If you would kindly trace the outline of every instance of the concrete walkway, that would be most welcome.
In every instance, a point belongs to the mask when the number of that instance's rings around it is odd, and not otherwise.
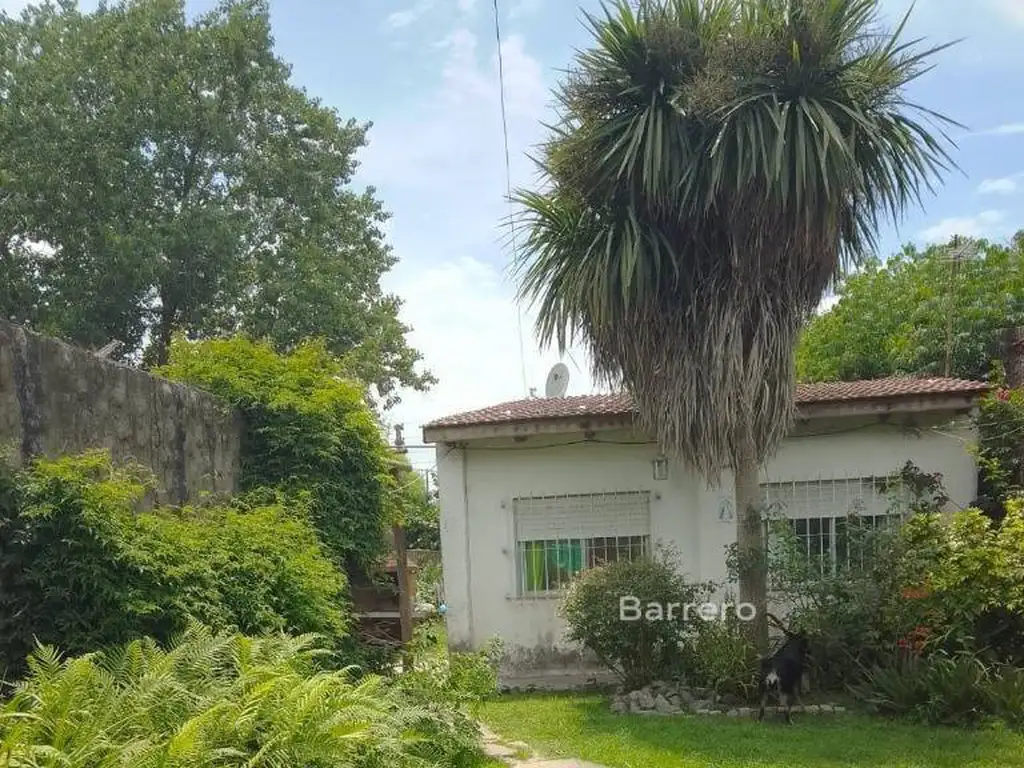
[[[534,755],[529,745],[522,742],[506,741],[488,729],[485,725],[480,724],[485,754],[489,757],[500,760],[513,768],[605,768],[603,766],[573,758],[551,759],[540,758]]]

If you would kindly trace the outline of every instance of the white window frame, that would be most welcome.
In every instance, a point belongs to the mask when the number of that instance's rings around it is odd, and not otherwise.
[[[798,541],[804,542],[806,555],[809,561],[817,560],[822,575],[833,575],[852,564],[848,537],[844,563],[837,548],[841,525],[837,522],[855,518],[875,528],[902,517],[900,508],[893,510],[894,500],[877,487],[889,478],[870,477],[827,478],[805,481],[769,482],[761,485],[762,498],[768,512],[781,511],[792,526]],[[864,566],[862,551],[859,566]],[[804,532],[797,530],[802,525]],[[870,498],[865,504],[865,496]]]
[[[595,565],[602,552],[607,557],[614,551],[614,559],[631,559],[648,555],[650,551],[650,505],[651,495],[649,491],[617,491],[589,494],[571,494],[517,497],[513,499],[513,523],[515,595],[521,598],[562,596],[575,575]],[[528,584],[527,556],[530,550],[539,555],[543,563],[542,587],[535,588]],[[551,555],[562,547],[572,561],[564,571],[551,571]]]

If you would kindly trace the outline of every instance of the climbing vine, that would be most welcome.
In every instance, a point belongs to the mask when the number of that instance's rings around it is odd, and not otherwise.
[[[349,377],[341,362],[330,354],[322,343],[308,341],[288,354],[278,354],[269,344],[238,338],[194,342],[179,338],[172,343],[169,363],[156,371],[161,375],[208,390],[240,410],[246,423],[242,455],[242,490],[259,495],[272,492],[302,501],[329,552],[349,570],[366,572],[385,548],[384,530],[391,517],[390,493],[394,483],[388,473],[388,447],[376,418],[367,403],[363,386]]]

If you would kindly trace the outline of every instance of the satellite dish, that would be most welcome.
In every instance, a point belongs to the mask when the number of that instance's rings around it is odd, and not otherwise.
[[[559,362],[551,368],[547,377],[545,391],[545,397],[552,398],[564,397],[568,388],[569,368],[563,363]]]

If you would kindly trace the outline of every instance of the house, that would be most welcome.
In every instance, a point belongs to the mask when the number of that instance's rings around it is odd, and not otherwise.
[[[672,546],[691,580],[726,580],[725,547],[736,538],[731,475],[725,472],[718,487],[711,487],[690,468],[661,456],[657,444],[635,426],[631,399],[623,393],[514,401],[446,417],[423,426],[424,441],[435,445],[441,516],[441,539],[449,644],[456,649],[479,649],[497,635],[505,645],[504,678],[550,680],[552,675],[578,675],[588,670],[587,657],[565,643],[556,605],[572,573],[600,562],[650,551],[659,542]],[[911,461],[924,472],[941,474],[952,505],[970,505],[976,494],[976,466],[966,447],[975,440],[970,415],[986,384],[959,379],[897,379],[800,385],[796,392],[798,420],[775,456],[761,469],[765,498],[790,519],[809,551],[835,553],[837,522],[853,511],[869,516],[885,515],[890,499],[877,489],[877,479],[888,477]]]

